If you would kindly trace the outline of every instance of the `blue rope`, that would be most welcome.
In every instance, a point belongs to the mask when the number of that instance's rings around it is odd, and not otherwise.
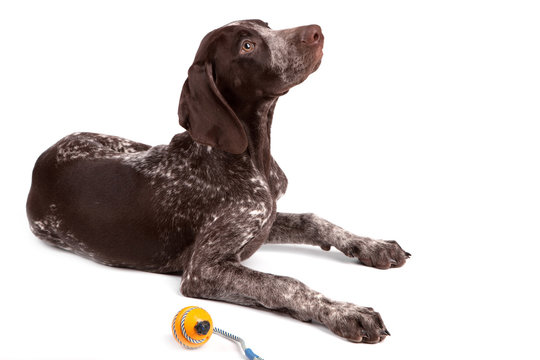
[[[239,342],[241,346],[244,353],[249,360],[262,360],[264,359],[257,355],[249,348],[246,348],[245,341],[241,338],[233,334],[227,332],[223,330],[216,327],[214,327],[213,332],[218,334],[224,337],[234,341]]]

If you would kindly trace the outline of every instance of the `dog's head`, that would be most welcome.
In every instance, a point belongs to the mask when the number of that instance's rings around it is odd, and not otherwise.
[[[319,26],[313,25],[281,30],[271,30],[266,23],[259,20],[246,20],[231,23],[215,30],[206,35],[202,41],[183,87],[178,111],[180,124],[189,131],[194,140],[234,154],[243,153],[247,147],[247,139],[244,128],[233,108],[245,106],[281,96],[294,86],[302,82],[320,66],[324,38]]]

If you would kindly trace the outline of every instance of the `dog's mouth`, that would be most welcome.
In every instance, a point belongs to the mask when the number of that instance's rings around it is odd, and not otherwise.
[[[269,96],[278,97],[287,94],[291,88],[298,85],[304,81],[319,68],[322,62],[323,52],[323,40],[320,43],[313,47],[304,50],[304,54],[300,55],[296,64],[302,64],[299,68],[295,68],[294,62],[291,63],[289,70],[280,75],[282,76],[283,88],[274,92]]]
[[[319,56],[313,61],[311,66],[308,66],[304,72],[303,71],[304,75],[300,77],[295,79],[291,84],[287,85],[287,87],[281,90],[279,90],[271,94],[272,97],[279,97],[284,95],[288,93],[290,89],[300,84],[304,81],[313,73],[320,67],[322,60],[322,50]]]
[[[319,51],[317,52],[316,56],[317,60],[316,60],[312,70],[311,73],[315,72],[320,66],[322,62],[323,53],[322,46],[321,46]]]

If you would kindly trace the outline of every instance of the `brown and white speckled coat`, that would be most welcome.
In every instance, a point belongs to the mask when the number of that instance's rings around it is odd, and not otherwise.
[[[92,133],[77,133],[67,136],[44,152],[36,162],[27,207],[30,228],[36,236],[53,245],[86,257],[103,264],[155,272],[183,274],[181,289],[183,295],[221,300],[288,313],[299,320],[321,322],[337,334],[350,340],[374,343],[381,341],[389,334],[380,317],[373,309],[330,300],[294,279],[258,272],[244,267],[240,262],[250,256],[264,243],[291,243],[316,245],[326,250],[333,246],[366,265],[380,268],[401,267],[409,255],[395,242],[358,237],[312,214],[286,214],[276,212],[276,201],[286,191],[287,179],[270,154],[270,128],[277,99],[309,76],[320,64],[324,39],[320,27],[314,25],[277,31],[258,20],[234,22],[211,32],[202,41],[183,88],[179,108],[180,124],[189,131],[174,136],[169,145],[150,146],[118,137]]]

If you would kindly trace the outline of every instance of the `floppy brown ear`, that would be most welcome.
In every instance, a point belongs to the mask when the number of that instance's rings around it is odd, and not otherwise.
[[[224,151],[235,154],[241,154],[246,150],[248,143],[245,131],[240,121],[232,109],[219,91],[213,78],[212,64],[206,63],[193,63],[188,72],[188,77],[183,86],[178,111],[180,125],[188,130],[193,139],[198,142],[215,147]]]

